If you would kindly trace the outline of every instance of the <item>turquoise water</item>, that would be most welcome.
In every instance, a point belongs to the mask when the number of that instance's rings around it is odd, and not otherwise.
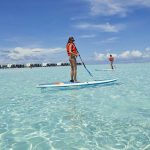
[[[115,71],[95,71],[95,69],[105,69],[110,67],[107,65],[90,65],[86,67],[93,73],[94,77],[91,78],[82,65],[78,67],[78,81],[90,81],[96,79],[109,79],[116,78],[118,79],[117,84],[106,86],[101,86],[63,90],[55,90],[47,89],[43,90],[36,88],[36,84],[43,83],[61,81],[69,81],[69,67],[60,67],[38,68],[28,69],[30,68],[14,69],[1,69],[0,72],[0,121],[0,150],[149,150],[150,148],[150,68],[150,63],[143,63],[139,64],[117,64]]]

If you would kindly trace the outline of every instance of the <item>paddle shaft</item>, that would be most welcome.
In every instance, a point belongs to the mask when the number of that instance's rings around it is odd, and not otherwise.
[[[87,68],[82,60],[82,59],[79,52],[78,51],[77,49],[77,51],[79,55],[81,61],[84,67],[92,78],[93,76],[89,70]]]

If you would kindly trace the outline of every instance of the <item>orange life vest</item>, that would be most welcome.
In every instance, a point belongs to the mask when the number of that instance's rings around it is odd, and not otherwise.
[[[68,43],[66,46],[66,48],[68,56],[70,56],[71,55],[70,50],[70,44],[71,46],[71,51],[76,54],[77,54],[77,50],[75,44],[73,43]]]
[[[114,58],[113,57],[109,57],[109,61],[114,61]]]

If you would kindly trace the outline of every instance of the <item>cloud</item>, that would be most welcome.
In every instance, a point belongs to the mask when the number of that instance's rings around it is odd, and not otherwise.
[[[126,58],[126,60],[130,59],[134,59],[137,58],[135,59],[144,58],[150,58],[150,54],[149,50],[148,53],[146,50],[142,52],[143,51],[137,50],[130,50],[132,51],[128,50],[127,51],[123,51],[123,52],[119,54],[111,53],[114,57],[120,60],[125,60]],[[109,58],[110,53],[99,53],[95,52],[94,54],[95,58],[95,60],[102,61],[107,60],[108,56]]]
[[[86,23],[82,23],[75,25],[76,28],[83,29],[97,30],[103,32],[117,32],[124,28],[124,26],[120,24],[121,25],[117,24],[119,25],[111,25],[111,24],[107,22],[108,23],[102,24],[94,24]]]
[[[131,50],[131,56],[135,58],[139,58],[142,57],[143,54],[141,54],[143,53],[137,50],[133,50],[132,52]]]
[[[149,51],[150,51],[150,47],[148,47],[144,50]]]
[[[124,59],[129,58],[139,58],[143,56],[141,55],[143,55],[141,51],[137,50],[134,50],[130,51],[125,51],[119,55],[117,56],[120,58],[126,58]]]
[[[100,61],[98,60],[102,61],[106,59],[106,55],[104,54],[95,52],[94,54],[95,58],[95,60]]]
[[[124,58],[129,58],[130,56],[130,51],[126,51],[122,53],[117,57]]]
[[[97,36],[94,34],[90,34],[92,35],[81,35],[80,38],[93,38]]]
[[[98,15],[109,16],[113,15],[126,16],[128,12],[133,11],[134,11],[135,8],[148,7],[146,8],[150,7],[150,1],[148,0],[124,0],[126,1],[120,0],[87,0],[90,4],[91,14],[94,15]]]
[[[100,61],[102,61],[107,60],[110,54],[110,53],[105,53],[106,54],[100,53],[95,52],[94,54],[95,58],[95,60]],[[116,58],[117,56],[117,54],[113,53],[112,54],[111,52],[112,56]]]
[[[7,55],[10,59],[14,60],[18,60],[23,59],[26,57],[32,57],[30,58],[34,57],[37,57],[43,55],[50,55],[62,52],[66,49],[62,48],[46,48],[48,49],[44,48],[29,48],[17,47],[9,51],[8,55]]]
[[[150,58],[150,47],[147,47],[145,50],[144,54],[143,55],[144,58]]]
[[[118,39],[118,37],[113,37],[100,41],[100,43],[113,43],[117,41]]]

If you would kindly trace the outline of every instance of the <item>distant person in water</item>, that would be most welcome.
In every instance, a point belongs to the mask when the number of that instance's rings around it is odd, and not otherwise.
[[[71,78],[70,82],[77,82],[77,64],[76,59],[78,55],[79,55],[76,47],[74,41],[75,41],[73,37],[69,37],[66,47],[67,53],[69,58],[71,69],[70,74]]]
[[[108,58],[110,62],[111,69],[114,69],[113,65],[114,59],[114,57],[110,54],[109,58]]]

